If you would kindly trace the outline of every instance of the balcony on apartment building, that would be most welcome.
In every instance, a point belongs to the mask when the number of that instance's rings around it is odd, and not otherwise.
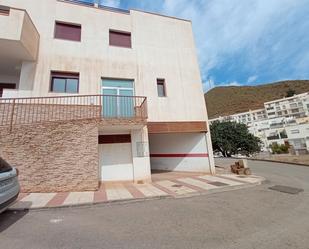
[[[21,71],[23,63],[28,63],[35,62],[37,58],[39,47],[39,42],[40,38],[39,33],[36,28],[27,12],[24,10],[0,5],[0,96],[1,98],[3,89],[13,89],[18,88],[19,80],[21,76]]]
[[[113,125],[144,124],[147,120],[147,98],[138,96],[103,95],[75,95],[73,96],[41,97],[17,98],[0,98],[0,127],[8,127],[11,129],[16,126],[34,124],[39,124],[63,121],[86,120],[96,120],[106,125],[110,124]]]

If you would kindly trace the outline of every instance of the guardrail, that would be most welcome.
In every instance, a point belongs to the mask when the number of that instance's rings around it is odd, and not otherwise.
[[[89,119],[100,119],[147,120],[147,98],[138,96],[101,95],[75,95],[73,96],[39,97],[19,98],[0,98],[0,126],[9,126],[11,130],[13,126],[18,125],[34,124],[57,121],[63,121]]]

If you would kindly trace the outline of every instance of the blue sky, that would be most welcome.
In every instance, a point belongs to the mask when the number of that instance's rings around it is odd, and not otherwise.
[[[192,20],[204,90],[206,91],[213,87],[223,85],[253,85],[289,79],[309,79],[309,0],[100,0],[103,5],[127,9],[139,9],[183,18]]]

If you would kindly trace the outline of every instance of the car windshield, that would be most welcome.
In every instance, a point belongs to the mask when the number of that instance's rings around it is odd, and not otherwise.
[[[12,167],[4,160],[0,157],[0,173],[2,173],[7,172],[12,170]]]

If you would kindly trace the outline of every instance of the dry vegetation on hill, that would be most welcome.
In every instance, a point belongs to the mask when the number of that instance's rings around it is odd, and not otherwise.
[[[291,81],[286,81],[278,82],[270,84],[255,86],[240,86],[218,87],[212,89],[205,94],[205,98],[207,106],[209,118],[214,118],[231,114],[248,111],[249,109],[253,110],[256,109],[263,108],[263,103],[269,101],[285,97],[286,96],[286,92],[290,89],[294,90],[297,94],[305,92],[309,92],[309,80],[295,80]]]

